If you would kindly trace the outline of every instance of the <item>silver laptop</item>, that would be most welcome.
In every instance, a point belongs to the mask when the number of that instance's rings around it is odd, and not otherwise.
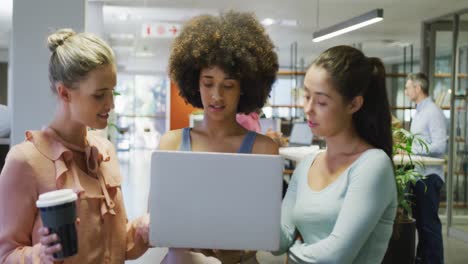
[[[269,250],[277,250],[279,246],[282,187],[283,157],[275,155],[267,155],[199,152],[156,151],[152,153],[151,170],[151,177],[150,202],[149,206],[151,219],[150,230],[150,241],[152,245],[160,247],[189,248]]]

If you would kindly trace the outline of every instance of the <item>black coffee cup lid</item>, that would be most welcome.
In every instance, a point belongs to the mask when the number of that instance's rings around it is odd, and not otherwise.
[[[55,206],[71,202],[77,200],[77,196],[75,192],[71,189],[60,189],[62,190],[58,190],[45,193],[39,195],[39,199],[36,202],[36,206],[39,208]]]

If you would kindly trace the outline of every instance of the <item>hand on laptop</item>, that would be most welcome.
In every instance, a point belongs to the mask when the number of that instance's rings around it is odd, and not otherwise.
[[[148,244],[149,242],[149,228],[150,218],[148,213],[143,216],[136,219],[135,222],[135,237],[136,237],[140,236],[143,241]]]

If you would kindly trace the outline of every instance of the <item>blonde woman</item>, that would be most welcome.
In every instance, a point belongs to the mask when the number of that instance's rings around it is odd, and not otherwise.
[[[26,131],[26,138],[24,142],[13,147],[8,154],[5,165],[0,176],[0,252],[0,263],[54,263],[53,254],[61,250],[56,234],[50,234],[42,225],[35,202],[40,194],[57,189],[71,188],[78,194],[77,213],[80,222],[77,226],[79,249],[78,254],[64,260],[63,263],[124,263],[125,260],[139,257],[148,249],[148,217],[144,216],[132,222],[127,221],[120,184],[121,178],[116,153],[112,144],[107,140],[88,132],[88,128],[101,129],[107,127],[109,112],[114,108],[113,93],[116,82],[116,70],[113,52],[105,42],[93,35],[86,33],[76,33],[68,29],[62,29],[48,37],[49,48],[52,52],[49,64],[49,75],[52,92],[57,96],[58,106],[52,122],[40,131]]]

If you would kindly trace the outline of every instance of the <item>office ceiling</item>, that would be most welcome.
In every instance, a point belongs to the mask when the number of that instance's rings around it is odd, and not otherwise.
[[[204,13],[216,14],[229,9],[254,12],[260,20],[267,18],[283,21],[287,25],[274,24],[266,28],[277,47],[281,66],[289,67],[291,63],[291,43],[298,42],[298,64],[303,60],[306,65],[324,49],[338,44],[361,45],[364,52],[369,56],[381,57],[385,62],[390,63],[403,60],[403,46],[413,43],[415,57],[419,57],[420,30],[422,21],[468,7],[467,0],[301,0],[280,1],[276,0],[196,0],[115,0],[95,1],[89,0],[95,4],[104,3],[104,25],[106,37],[114,48],[121,68],[130,71],[164,71],[166,68],[169,50],[172,42],[172,38],[141,38],[143,24],[166,22],[176,24],[182,23],[192,16]],[[384,21],[319,43],[312,43],[312,32],[369,11],[376,8],[384,8]],[[0,0],[0,48],[8,48],[8,39],[11,28],[11,16],[12,0]]]

